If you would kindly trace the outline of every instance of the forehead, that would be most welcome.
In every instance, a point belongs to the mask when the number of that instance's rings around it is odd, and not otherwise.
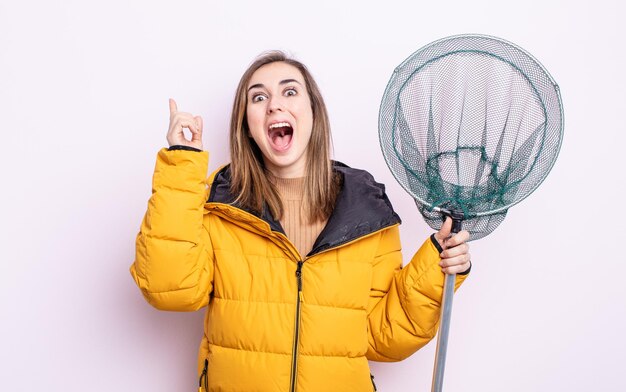
[[[272,62],[274,63],[267,64],[261,67],[254,72],[248,84],[248,87],[258,84],[262,84],[266,86],[278,85],[281,81],[288,79],[294,79],[304,85],[304,79],[299,69],[289,64],[282,62]]]

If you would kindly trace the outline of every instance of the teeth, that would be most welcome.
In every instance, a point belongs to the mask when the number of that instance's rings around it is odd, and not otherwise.
[[[269,128],[272,129],[282,127],[291,127],[289,123],[285,122],[281,122],[277,123],[271,124]]]

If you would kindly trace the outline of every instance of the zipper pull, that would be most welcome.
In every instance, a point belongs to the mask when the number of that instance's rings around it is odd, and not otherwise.
[[[302,261],[298,261],[296,273],[298,292],[298,296],[301,303],[303,301],[302,284],[302,267],[304,262]]]
[[[297,266],[296,275],[298,286],[298,290],[299,292],[302,291],[302,276],[301,278],[302,272],[302,267],[304,262],[302,261],[298,261]]]

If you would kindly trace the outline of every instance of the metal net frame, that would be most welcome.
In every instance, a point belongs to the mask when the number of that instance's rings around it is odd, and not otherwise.
[[[563,112],[559,88],[545,68],[531,55],[516,45],[498,38],[482,35],[458,35],[436,41],[415,52],[395,69],[384,93],[379,116],[379,138],[384,157],[395,178],[414,199],[426,222],[435,230],[439,230],[446,215],[451,211],[460,212],[463,217],[463,228],[469,231],[471,241],[489,234],[503,221],[508,209],[532,193],[543,181],[553,166],[561,146],[563,127]]]

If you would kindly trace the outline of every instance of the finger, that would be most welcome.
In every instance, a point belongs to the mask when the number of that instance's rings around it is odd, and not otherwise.
[[[181,121],[181,125],[183,128],[187,128],[193,133],[191,134],[195,134],[199,132],[198,127],[196,122],[193,118],[189,119],[190,118],[186,118]]]
[[[439,254],[442,259],[449,258],[457,256],[464,254],[469,253],[469,246],[467,243],[463,243],[452,247],[448,247],[448,248]]]
[[[442,268],[442,272],[446,274],[458,274],[467,272],[470,267],[471,267],[471,263],[467,261],[467,263],[461,265],[457,265],[450,267]]]
[[[178,109],[177,110],[177,105],[174,99],[170,98],[169,99],[169,104],[170,114],[172,115],[176,113],[177,113]]]
[[[471,258],[471,256],[469,253],[465,253],[460,255],[448,258],[442,259],[439,263],[439,265],[443,268],[447,268],[465,264],[470,262]]]
[[[179,121],[194,122],[196,121],[193,115],[193,114],[186,112],[179,112],[179,111],[172,114],[172,120],[170,121]]]
[[[195,119],[196,125],[198,129],[198,131],[192,133],[192,137],[191,141],[194,142],[202,144],[202,134],[203,124],[202,120],[200,116],[196,116]]]
[[[458,233],[454,234],[453,236],[449,238],[445,241],[446,245],[446,248],[451,248],[459,245],[469,240],[470,236],[469,232],[463,230]]]
[[[192,134],[192,139],[194,134],[198,132],[196,124],[193,119],[190,120],[186,118],[179,118],[177,115],[171,124],[170,129],[167,136],[177,140],[183,141],[181,140],[186,140],[184,133],[184,128],[188,128]]]
[[[203,130],[203,121],[201,116],[195,116],[194,118],[196,122],[198,128],[200,132],[200,134]]]
[[[173,124],[184,127],[189,128],[193,127],[195,131],[196,130],[198,129],[196,120],[192,114],[184,112],[177,112],[173,117],[171,121]]]

